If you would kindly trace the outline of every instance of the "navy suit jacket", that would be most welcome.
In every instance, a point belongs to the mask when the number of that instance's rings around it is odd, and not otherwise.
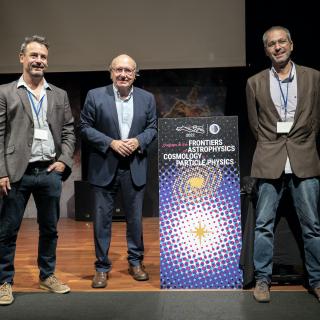
[[[119,161],[122,157],[109,146],[112,141],[121,139],[114,93],[112,84],[108,86],[97,88],[89,91],[87,95],[83,109],[81,113],[79,130],[83,139],[90,147],[88,169],[88,181],[92,184],[99,186],[106,186],[111,183],[115,175]],[[137,138],[140,146],[129,158],[130,162],[130,169],[133,182],[136,186],[142,186],[146,183],[147,163],[147,151],[148,147],[157,134],[157,127],[156,106],[154,96],[150,93],[144,90],[134,87],[133,90],[133,118],[131,127],[128,138]]]

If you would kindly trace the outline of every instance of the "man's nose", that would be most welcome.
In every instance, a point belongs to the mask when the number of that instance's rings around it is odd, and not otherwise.
[[[42,63],[42,60],[41,55],[37,55],[35,58],[35,61],[38,63]]]
[[[281,46],[278,41],[277,43],[276,41],[275,46],[275,50],[277,50],[281,49]]]

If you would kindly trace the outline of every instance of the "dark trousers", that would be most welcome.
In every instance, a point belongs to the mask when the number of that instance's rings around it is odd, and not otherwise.
[[[8,196],[4,196],[3,203],[0,214],[0,284],[6,282],[13,284],[14,270],[14,260],[16,248],[16,241],[23,217],[26,206],[31,194],[33,195],[37,210],[37,220],[39,227],[38,256],[38,266],[40,270],[40,278],[44,279],[53,274],[55,269],[56,260],[57,232],[57,224],[60,212],[60,198],[62,185],[61,180],[61,174],[57,172],[53,172],[49,173],[46,171],[47,167],[29,167],[20,181],[12,184]]]
[[[139,264],[143,259],[144,249],[142,223],[142,210],[144,191],[144,187],[136,187],[132,182],[130,169],[118,169],[117,173],[112,183],[106,187],[93,186],[94,190],[94,237],[96,258],[95,267],[96,271],[103,272],[109,272],[111,269],[111,262],[108,255],[111,239],[111,234],[112,216],[115,204],[115,198],[120,187],[121,187],[124,211],[125,211],[127,228],[126,234],[128,251],[128,262],[134,266]]]

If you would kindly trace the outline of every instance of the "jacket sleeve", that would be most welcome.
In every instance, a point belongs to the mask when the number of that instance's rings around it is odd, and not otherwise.
[[[113,139],[95,128],[95,124],[97,121],[97,112],[94,94],[90,90],[87,95],[83,109],[81,112],[80,117],[79,131],[80,131],[81,138],[93,147],[103,153],[107,151]]]
[[[75,146],[74,122],[68,97],[66,92],[65,91],[64,100],[64,122],[62,126],[61,135],[61,154],[58,159],[58,161],[65,163],[70,171],[73,163],[73,157]]]
[[[6,124],[6,100],[0,88],[0,178],[8,176],[7,170],[6,167],[4,154],[5,152],[5,144]]]
[[[246,98],[247,102],[248,118],[250,127],[253,134],[256,140],[257,140],[258,136],[258,123],[259,125],[258,118],[256,102],[254,90],[252,86],[252,81],[251,83],[250,78],[247,82],[246,87]]]
[[[144,130],[139,134],[135,137],[138,139],[140,147],[139,150],[142,154],[143,153],[153,140],[156,136],[157,132],[157,121],[156,108],[156,104],[154,96],[150,93],[150,100],[147,109],[147,115],[146,126]]]

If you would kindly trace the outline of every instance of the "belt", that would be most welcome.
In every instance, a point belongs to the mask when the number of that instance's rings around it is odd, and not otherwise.
[[[130,169],[130,160],[126,159],[121,159],[118,164],[118,169],[126,170]]]
[[[54,161],[52,160],[48,160],[50,161],[40,161],[30,162],[27,167],[27,170],[38,169],[43,169],[49,167]]]

